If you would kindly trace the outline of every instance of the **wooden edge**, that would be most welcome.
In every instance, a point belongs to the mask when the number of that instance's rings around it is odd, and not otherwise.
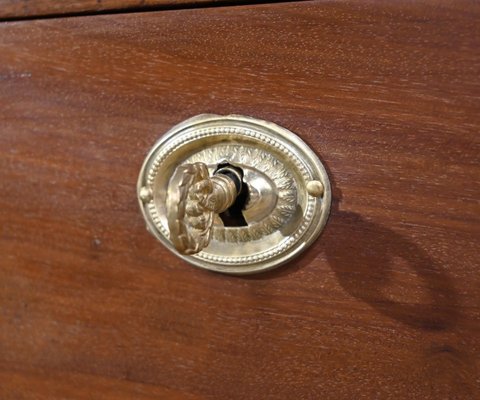
[[[73,16],[99,14],[119,12],[149,11],[154,10],[188,8],[233,5],[280,2],[285,2],[286,0],[267,1],[241,0],[67,0],[63,1],[49,0],[0,0],[0,21],[31,19],[47,17]]]

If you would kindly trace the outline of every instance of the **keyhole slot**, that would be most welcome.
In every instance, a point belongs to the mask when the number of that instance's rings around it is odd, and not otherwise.
[[[248,184],[243,181],[244,174],[242,169],[236,166],[234,166],[228,163],[220,163],[213,174],[223,174],[231,178],[234,182],[239,192],[233,204],[225,211],[219,214],[220,217],[225,227],[241,227],[248,226],[243,214],[243,211],[248,201],[249,193]]]

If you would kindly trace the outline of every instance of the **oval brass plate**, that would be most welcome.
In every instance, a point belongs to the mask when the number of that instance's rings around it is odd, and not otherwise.
[[[325,169],[317,156],[297,135],[273,123],[243,116],[199,115],[176,125],[158,141],[148,155],[141,169],[137,187],[139,203],[149,231],[169,249],[180,257],[192,264],[202,268],[219,272],[238,275],[256,273],[274,268],[287,262],[304,250],[319,236],[327,221],[331,200],[330,183]],[[169,181],[177,167],[184,163],[204,162],[212,173],[219,164],[228,162],[242,168],[249,190],[249,199],[242,211],[248,226],[224,226],[220,218],[216,215],[210,245],[196,255],[184,255],[177,252],[171,243],[166,214],[166,200]]]

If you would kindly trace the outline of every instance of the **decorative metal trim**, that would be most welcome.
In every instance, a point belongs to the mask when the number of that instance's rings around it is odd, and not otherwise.
[[[183,162],[200,162],[207,151],[210,159],[222,158],[225,154],[234,162],[246,164],[270,175],[279,193],[277,206],[266,219],[245,227],[213,227],[213,238],[218,241],[230,242],[232,246],[239,242],[258,241],[279,229],[297,211],[299,195],[304,199],[302,213],[302,219],[296,231],[286,236],[275,245],[247,255],[228,255],[211,253],[208,248],[195,255],[179,255],[184,259],[200,267],[226,273],[239,274],[258,272],[275,267],[287,261],[304,249],[319,235],[327,220],[330,206],[331,196],[329,181],[325,170],[318,158],[298,136],[275,124],[243,116],[230,116],[200,115],[174,127],[156,144],[146,159],[139,177],[138,190],[140,205],[150,231],[173,251],[170,243],[168,226],[164,225],[155,202],[155,182],[158,174],[163,172],[166,161],[190,148],[192,143],[209,138],[214,147],[192,151]],[[322,193],[317,192],[319,184]],[[152,196],[145,195],[152,192]]]

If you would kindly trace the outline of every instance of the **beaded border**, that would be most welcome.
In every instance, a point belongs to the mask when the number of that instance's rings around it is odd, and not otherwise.
[[[148,171],[146,183],[148,187],[152,187],[161,163],[180,147],[199,139],[214,136],[219,136],[227,134],[242,137],[246,136],[260,141],[272,146],[286,155],[291,158],[306,182],[311,178],[305,166],[297,156],[281,143],[266,134],[248,128],[244,128],[223,126],[224,127],[210,127],[197,129],[187,133],[167,146],[156,155]],[[310,225],[317,203],[315,198],[307,197],[307,206],[303,214],[303,221],[298,230],[291,236],[285,239],[276,246],[265,251],[248,256],[218,256],[210,254],[204,251],[192,256],[192,257],[219,264],[236,265],[254,264],[260,262],[273,258],[291,247],[298,242]],[[151,200],[147,207],[150,215],[156,227],[168,239],[169,233],[162,224],[153,200]]]

